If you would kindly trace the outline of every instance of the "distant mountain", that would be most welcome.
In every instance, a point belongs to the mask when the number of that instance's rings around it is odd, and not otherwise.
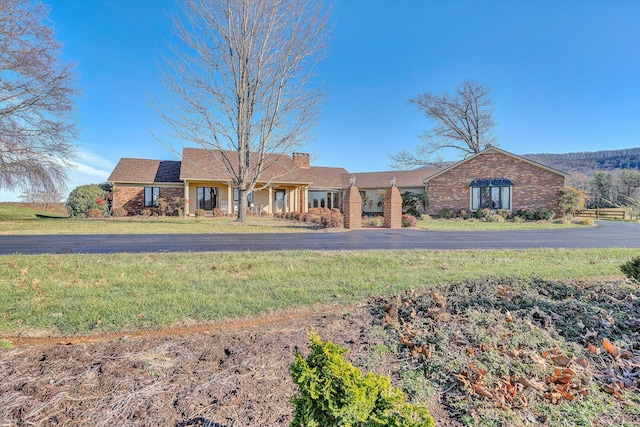
[[[526,154],[521,156],[531,160],[564,172],[579,172],[590,175],[597,171],[610,171],[616,169],[635,169],[640,170],[640,147],[625,149],[600,151],[592,152],[582,152],[558,154]]]

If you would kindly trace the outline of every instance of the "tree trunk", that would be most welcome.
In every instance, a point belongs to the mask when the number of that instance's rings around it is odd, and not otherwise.
[[[238,204],[238,211],[237,222],[244,222],[246,221],[248,205],[247,200],[247,190],[242,188],[239,185],[238,190],[238,195],[239,199]]]

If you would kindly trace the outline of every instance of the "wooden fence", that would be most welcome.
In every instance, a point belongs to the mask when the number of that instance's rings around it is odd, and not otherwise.
[[[597,209],[588,209],[582,210],[574,214],[574,216],[581,217],[586,217],[596,219],[613,219],[632,220],[634,216],[629,210],[622,208],[599,208]]]

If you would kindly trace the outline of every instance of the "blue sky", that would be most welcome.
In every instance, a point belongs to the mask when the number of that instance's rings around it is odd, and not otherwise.
[[[314,166],[338,166],[354,172],[387,170],[391,153],[415,147],[429,123],[407,100],[421,92],[454,91],[456,84],[468,78],[491,85],[500,147],[515,154],[575,152],[640,147],[640,2],[619,0],[601,1],[524,1],[336,0],[332,15],[334,30],[331,47],[319,70],[326,96],[319,122],[305,151],[311,152]],[[75,63],[81,95],[77,98],[77,115],[80,127],[78,168],[70,173],[69,190],[83,184],[105,181],[120,157],[172,159],[175,155],[156,143],[151,133],[163,127],[151,105],[151,97],[161,98],[165,92],[159,81],[159,64],[167,53],[166,42],[172,38],[169,16],[176,8],[174,0],[44,0],[51,5],[50,18],[64,47],[63,58]],[[17,196],[0,192],[0,201],[15,200]]]

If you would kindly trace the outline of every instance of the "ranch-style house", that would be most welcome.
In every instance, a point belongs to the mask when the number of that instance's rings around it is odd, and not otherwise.
[[[251,213],[255,215],[270,215],[287,212],[304,212],[313,207],[342,208],[342,196],[353,178],[363,198],[363,213],[381,213],[380,196],[393,179],[400,192],[426,193],[426,212],[435,216],[444,208],[474,211],[485,208],[510,210],[527,209],[553,209],[557,192],[565,185],[567,174],[500,149],[491,147],[448,167],[421,170],[350,173],[343,168],[311,166],[309,153],[295,153],[291,156],[281,154],[268,156],[256,190],[248,198]],[[122,158],[107,180],[113,184],[112,207],[122,207],[131,215],[136,215],[147,209],[152,210],[157,206],[159,198],[184,198],[187,202],[184,207],[184,214],[193,215],[198,208],[210,214],[215,208],[225,215],[237,214],[238,191],[224,165],[237,166],[237,153],[184,147],[181,161],[174,161]]]

